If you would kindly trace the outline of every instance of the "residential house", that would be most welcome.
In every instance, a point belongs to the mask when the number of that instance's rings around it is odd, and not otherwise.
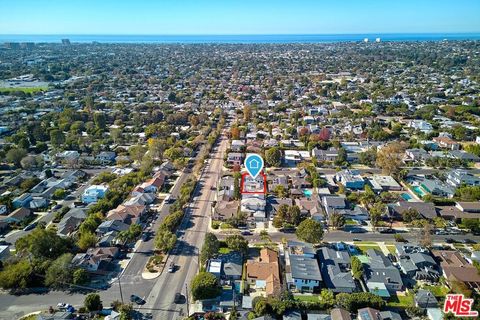
[[[142,218],[146,211],[146,206],[138,205],[133,206],[119,205],[117,208],[110,210],[107,214],[106,220],[119,220],[127,224],[139,224]]]
[[[231,176],[225,176],[220,179],[218,186],[217,199],[220,200],[229,201],[233,200],[235,187],[234,186],[235,179]]]
[[[33,199],[31,194],[29,193],[23,193],[23,194],[13,199],[12,204],[14,208],[18,208],[23,207],[28,208],[30,203],[32,200]]]
[[[29,208],[33,210],[35,210],[45,208],[48,206],[48,200],[42,197],[32,197],[32,199],[29,204]]]
[[[74,316],[72,312],[68,311],[58,311],[52,314],[46,313],[41,313],[37,315],[36,320],[67,320],[74,319]]]
[[[403,212],[407,210],[413,209],[417,211],[423,218],[431,220],[437,216],[437,212],[435,207],[433,203],[427,202],[416,202],[400,201],[396,203],[387,206],[391,215],[396,218],[401,220]]]
[[[462,169],[452,169],[447,175],[446,180],[447,184],[455,188],[457,188],[461,186],[461,185],[474,186],[480,186],[480,178],[470,173],[466,170]]]
[[[143,194],[138,194],[131,197],[126,201],[125,201],[124,205],[129,206],[141,205],[145,206],[151,204],[155,201],[156,197],[156,195],[152,193],[141,193]]]
[[[359,221],[365,221],[370,219],[368,210],[366,208],[357,205],[351,209],[350,208],[342,209],[334,209],[335,213],[337,213],[341,215],[346,219],[354,220]]]
[[[368,307],[366,308],[362,308],[357,311],[358,315],[357,320],[402,320],[402,318],[398,313],[391,311],[381,311]]]
[[[328,215],[332,214],[335,211],[348,208],[344,197],[336,196],[331,195],[333,196],[326,196],[322,197],[322,204],[327,214]]]
[[[413,148],[415,149],[409,149],[405,150],[405,156],[404,161],[407,162],[416,162],[423,163],[423,162],[431,157],[427,151],[423,149]]]
[[[165,181],[166,177],[164,173],[162,172],[157,172],[153,177],[140,185],[140,188],[144,190],[144,192],[149,193],[154,193],[159,192]]]
[[[282,175],[269,175],[268,178],[268,191],[271,193],[275,193],[276,189],[280,186],[283,187],[286,192],[289,190],[288,179],[286,176]]]
[[[387,175],[372,175],[374,176],[368,178],[368,182],[372,188],[373,191],[379,193],[383,191],[398,191],[402,190],[402,188],[398,182],[391,176]]]
[[[467,213],[480,213],[480,202],[456,202],[456,203],[455,207],[461,211]]]
[[[281,282],[278,257],[278,253],[272,249],[266,248],[260,249],[260,256],[258,260],[248,260],[246,264],[246,280],[251,289],[254,289],[263,293],[267,296],[278,296],[281,292]]]
[[[475,289],[480,289],[480,275],[477,269],[465,259],[462,256],[459,251],[447,250],[432,250],[432,254],[440,265],[442,271],[442,275],[449,281],[456,281],[463,282],[468,288]]]
[[[398,263],[403,273],[410,279],[420,280],[432,282],[437,282],[441,274],[437,270],[437,263],[430,254],[428,249],[416,245],[408,244],[399,244],[395,244]]]
[[[284,153],[284,162],[286,166],[296,166],[298,163],[311,160],[311,157],[309,152],[308,151],[296,150],[285,150]]]
[[[476,162],[474,163],[480,162],[480,157],[462,150],[454,150],[449,152],[449,156],[455,159],[458,159],[463,161],[472,162]]]
[[[346,188],[352,189],[356,190],[364,188],[365,182],[363,178],[359,175],[358,171],[354,170],[347,169],[342,171],[337,172],[335,176],[335,180],[339,183],[340,183]]]
[[[447,136],[440,136],[438,137],[434,137],[432,140],[438,144],[438,146],[444,149],[455,150],[459,150],[460,148],[460,143],[459,143],[456,141]]]
[[[243,155],[242,153],[234,152],[229,152],[227,156],[227,164],[230,166],[238,165],[242,165],[243,161]]]
[[[337,160],[338,156],[338,149],[334,147],[332,147],[326,150],[324,150],[320,149],[316,147],[312,149],[312,157],[316,159],[317,161],[322,162],[333,162]]]
[[[430,291],[422,289],[420,289],[415,293],[414,298],[414,300],[415,306],[422,309],[433,308],[437,308],[438,306],[438,301],[434,295]]]
[[[129,229],[129,225],[119,220],[105,220],[98,226],[95,232],[96,232],[97,236],[101,237],[108,233],[113,232],[117,234],[120,232],[125,231]]]
[[[322,247],[318,254],[319,254],[320,265],[323,281],[326,287],[336,293],[351,293],[357,291],[357,287],[350,270],[351,268],[351,261],[349,253],[346,251],[340,251],[326,247]]]
[[[335,308],[333,309],[332,309],[330,314],[331,316],[331,320],[352,320],[350,313],[346,310],[341,308]],[[308,320],[310,320],[309,318]]]
[[[251,195],[247,196],[243,195],[241,202],[241,212],[245,212],[257,222],[265,221],[266,217],[266,201],[263,197],[256,195]]]
[[[108,247],[100,248],[89,248],[86,253],[80,253],[74,256],[71,262],[73,266],[77,268],[81,268],[89,272],[93,273],[104,274],[112,270],[112,262],[118,257],[120,252],[119,248],[115,247]]]
[[[312,292],[316,291],[320,288],[322,281],[322,277],[316,256],[316,252],[311,244],[294,241],[288,241],[285,253],[286,273],[286,280],[288,289],[299,292]]]
[[[30,218],[33,214],[33,212],[29,209],[24,207],[20,207],[10,213],[9,215],[0,217],[0,221],[2,221],[5,223],[9,224],[16,223],[20,223],[26,219]]]
[[[234,152],[240,152],[244,151],[245,145],[245,143],[243,141],[239,140],[232,140],[230,149]]]
[[[399,291],[403,290],[403,282],[399,271],[384,254],[374,249],[368,249],[367,252],[369,263],[365,265],[364,277],[369,291],[382,297],[389,297]]]
[[[101,151],[95,158],[95,160],[105,165],[114,163],[116,158],[116,153],[112,151]]]
[[[107,185],[92,185],[85,189],[84,191],[81,198],[83,203],[87,204],[96,202],[100,199],[104,197],[109,188],[108,187]]]
[[[227,254],[220,255],[217,259],[210,259],[207,264],[207,271],[215,275],[219,279],[223,282],[228,283],[231,281],[240,280],[242,276],[243,268],[243,260],[242,255],[238,252],[233,251]]]
[[[213,220],[217,220],[224,221],[235,216],[238,212],[240,204],[240,201],[238,200],[231,201],[219,200],[216,204],[214,208]]]
[[[3,262],[7,260],[10,256],[10,246],[6,245],[0,245],[0,262]]]
[[[308,216],[317,221],[325,221],[325,217],[319,200],[317,195],[313,195],[313,196],[309,198],[305,197],[295,199],[295,205],[297,205],[300,209],[302,215],[304,216]]]
[[[82,208],[73,208],[66,213],[59,223],[57,227],[57,234],[63,237],[70,236],[80,225],[86,218],[86,210]]]

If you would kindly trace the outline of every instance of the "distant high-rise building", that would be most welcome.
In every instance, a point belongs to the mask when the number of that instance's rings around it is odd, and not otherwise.
[[[20,47],[23,49],[27,49],[29,50],[34,48],[35,46],[36,45],[32,42],[24,42],[20,44]]]
[[[63,39],[61,40],[63,45],[70,45],[71,44],[69,39]]]
[[[7,42],[4,44],[5,48],[10,49],[18,49],[20,48],[20,44],[17,42]]]
[[[375,42],[376,41],[378,43],[382,42],[381,41],[381,38],[376,38]]]
[[[366,43],[370,42],[369,41],[369,39],[368,38],[364,38],[363,42],[364,41]]]

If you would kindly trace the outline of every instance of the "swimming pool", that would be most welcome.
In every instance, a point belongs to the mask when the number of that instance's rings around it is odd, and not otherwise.
[[[401,196],[404,200],[408,201],[412,199],[412,198],[408,193],[405,193],[401,194]]]
[[[307,197],[311,197],[313,193],[311,189],[303,189],[303,194]]]
[[[421,197],[425,196],[427,193],[423,191],[423,189],[419,186],[413,186],[412,189],[415,193]]]

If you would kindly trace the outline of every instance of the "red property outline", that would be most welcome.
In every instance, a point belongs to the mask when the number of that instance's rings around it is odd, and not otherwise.
[[[267,190],[267,178],[264,172],[262,171],[258,174],[261,175],[263,178],[263,191],[245,191],[244,188],[244,183],[245,177],[249,175],[250,174],[246,172],[242,173],[241,180],[240,189],[240,193],[243,194],[266,194]]]

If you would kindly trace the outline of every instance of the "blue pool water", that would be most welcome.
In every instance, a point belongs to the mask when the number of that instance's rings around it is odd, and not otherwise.
[[[311,197],[312,195],[312,190],[308,189],[304,189],[303,192],[306,197]]]
[[[414,186],[413,188],[412,186],[413,191],[418,195],[422,197],[426,195],[426,193],[421,189],[422,188],[418,186]]]
[[[404,200],[408,201],[412,199],[412,198],[408,193],[405,193],[401,194],[401,196]]]

